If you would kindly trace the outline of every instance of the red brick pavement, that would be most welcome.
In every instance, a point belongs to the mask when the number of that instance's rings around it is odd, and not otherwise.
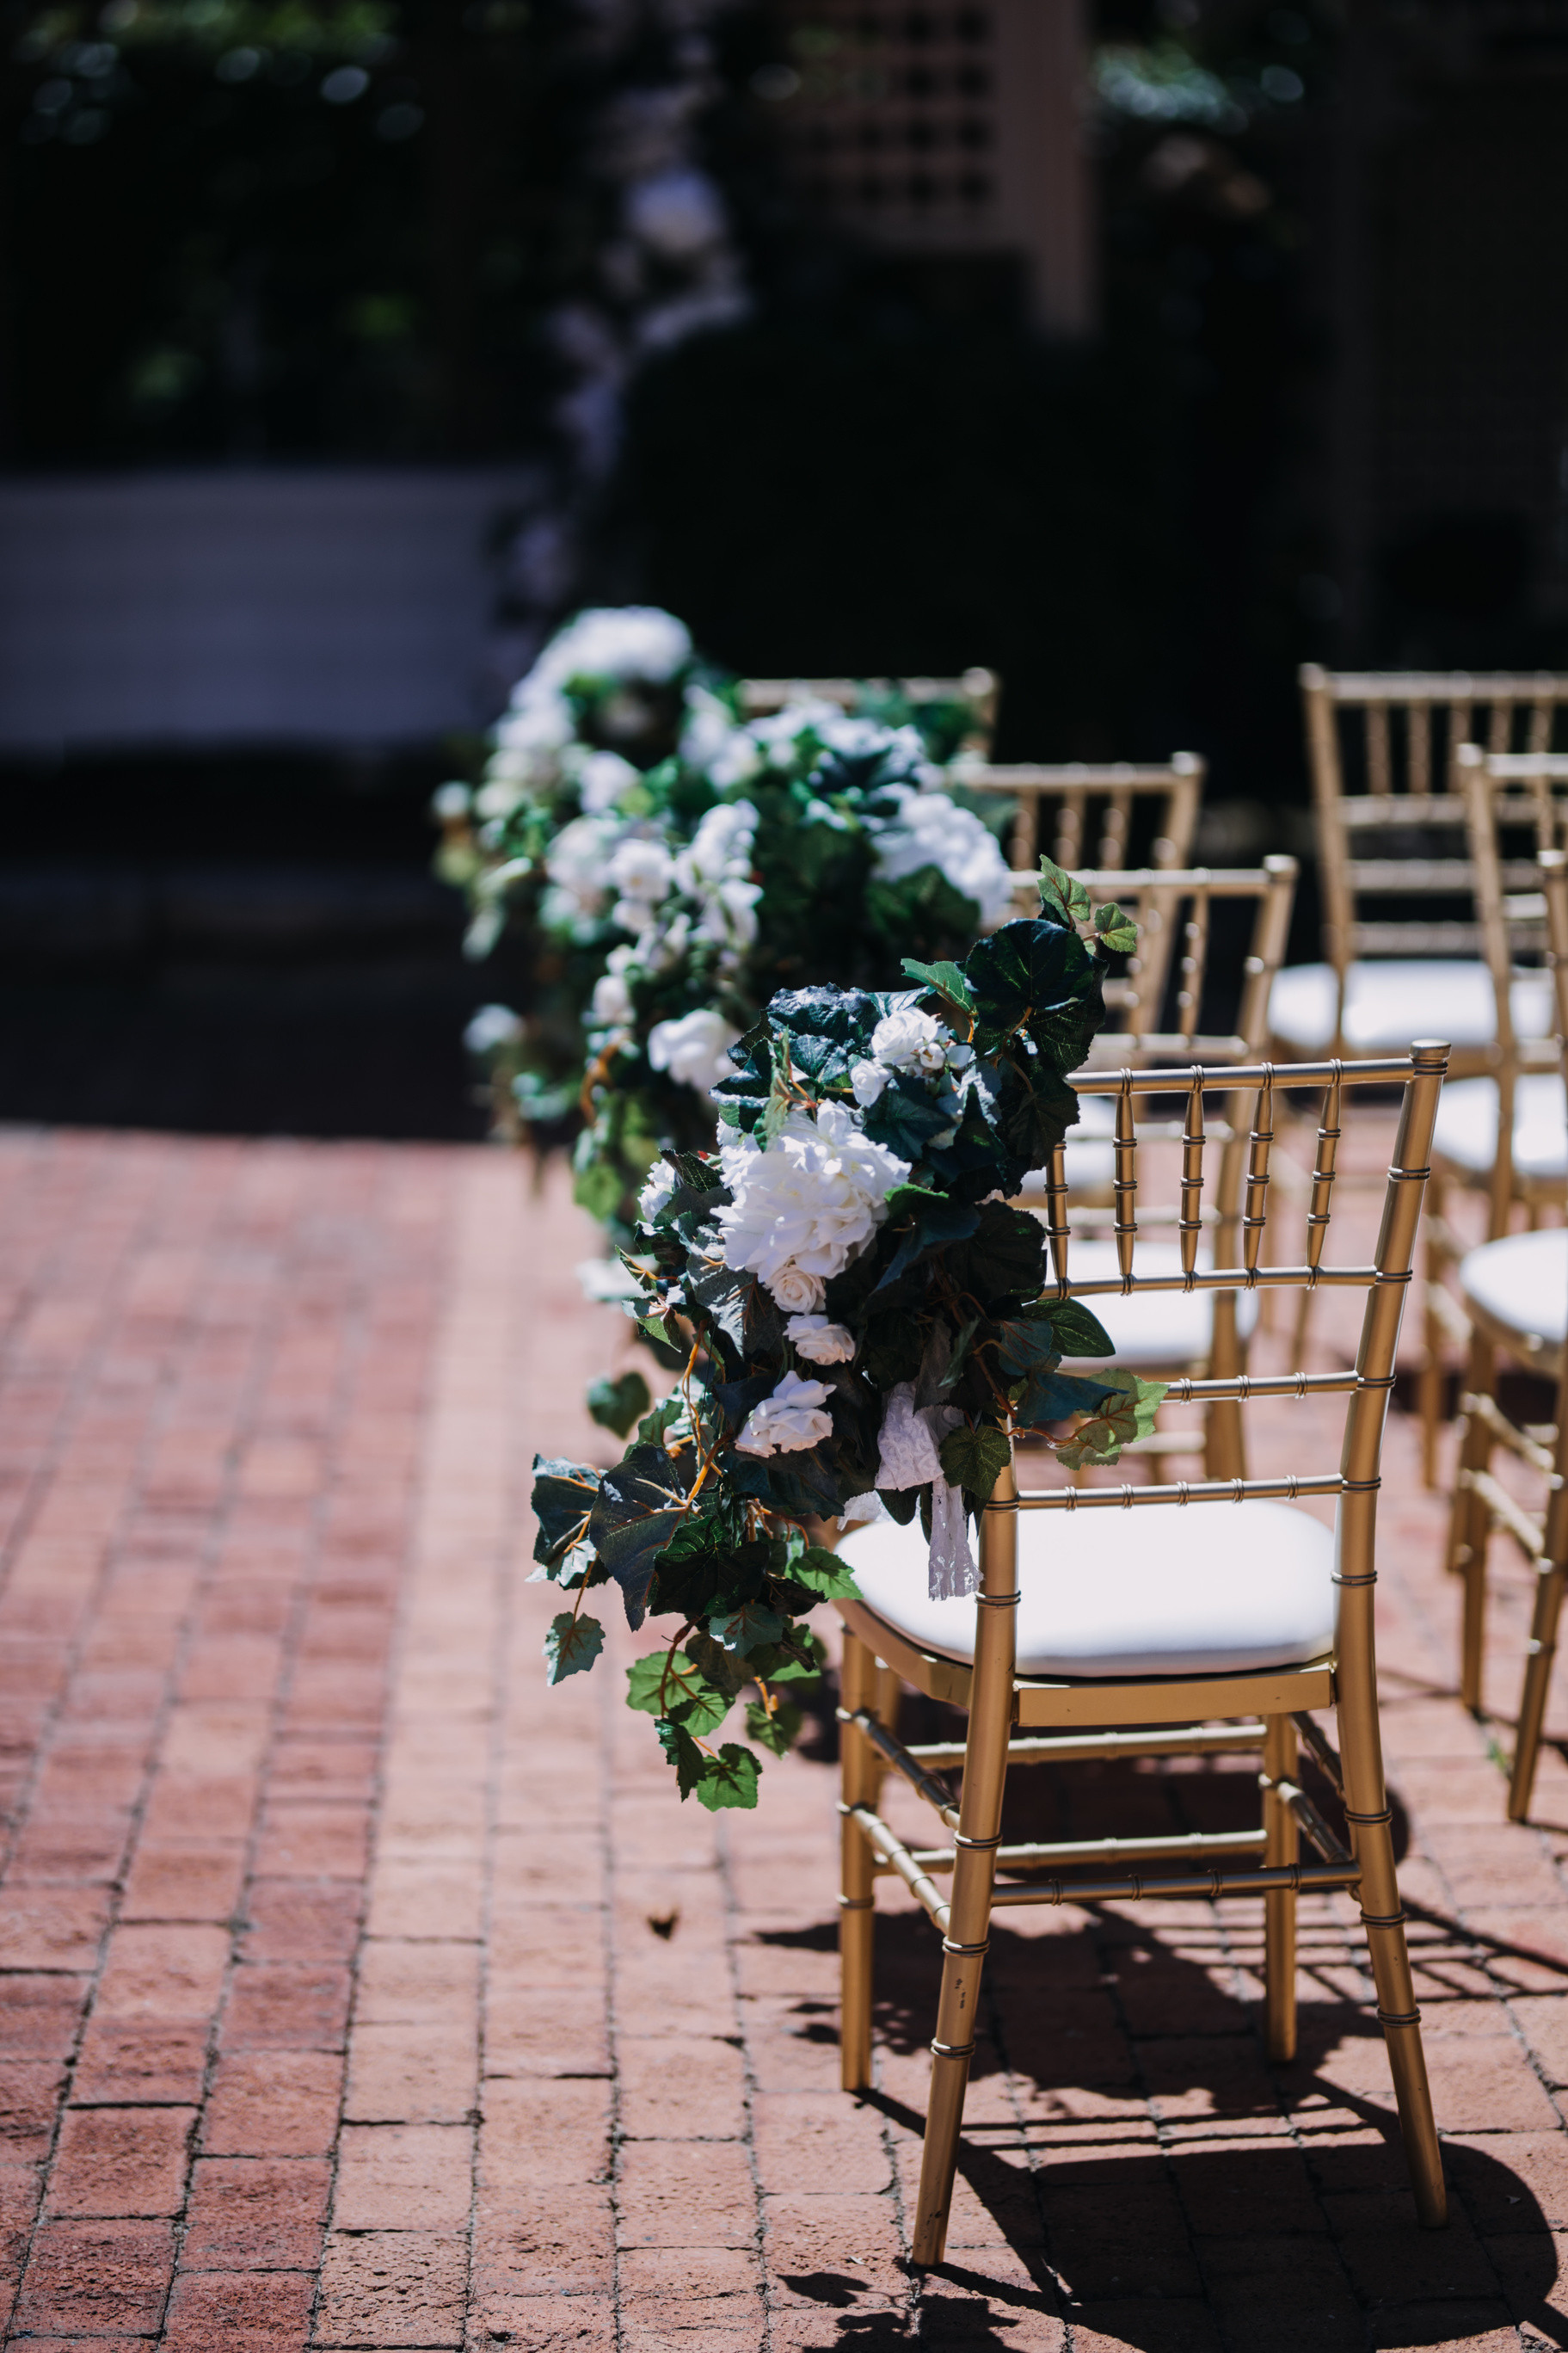
[[[1409,1425],[1393,1430],[1381,1591],[1390,1768],[1405,1822],[1431,2067],[1457,2200],[1446,2235],[1414,2229],[1351,1910],[1304,1906],[1302,2058],[1270,2070],[1256,2032],[1259,1922],[1250,1905],[1009,1913],[998,1929],[948,2265],[921,2280],[904,2262],[935,1972],[929,1928],[881,1883],[878,2092],[859,2105],[837,2091],[833,1786],[824,1725],[801,1757],[767,1766],[759,1815],[719,1818],[674,1804],[648,1725],[619,1705],[619,1667],[648,1643],[610,1625],[612,1667],[546,1694],[538,1652],[553,1597],[525,1581],[531,1450],[605,1451],[576,1400],[624,1340],[610,1312],[584,1309],[572,1271],[593,1240],[555,1184],[531,1201],[513,1164],[479,1151],[13,1134],[0,1137],[1,1765],[10,1831],[0,1904],[0,2225],[14,2301],[5,2342],[49,2351],[137,2339],[189,2353],[492,2347],[742,2353],[901,2343],[1188,2353],[1568,2345],[1554,2235],[1567,2227],[1568,1767],[1548,1754],[1533,1829],[1506,1827],[1497,1759],[1453,1699],[1454,1592],[1434,1569],[1440,1510],[1415,1490]],[[1225,1821],[1244,1780],[1205,1770],[1085,1778],[1073,1820]],[[1506,1563],[1492,1651],[1499,1712],[1515,1694],[1527,1589]]]

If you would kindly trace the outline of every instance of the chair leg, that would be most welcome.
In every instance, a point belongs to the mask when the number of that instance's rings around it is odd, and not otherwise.
[[[1460,1697],[1473,1714],[1482,1713],[1486,1602],[1486,1575],[1490,1522],[1485,1504],[1468,1482],[1465,1473],[1486,1470],[1489,1464],[1492,1440],[1489,1430],[1479,1415],[1464,1417],[1460,1434],[1450,1524],[1449,1565],[1464,1580],[1463,1618],[1460,1668]],[[1467,1394],[1491,1396],[1495,1383],[1495,1348],[1479,1331],[1473,1336],[1466,1370]]]
[[[986,1949],[1012,1718],[1016,1638],[1016,1512],[1005,1509],[986,1511],[980,1525],[982,1581],[955,1866],[943,1941],[943,1961],[912,2253],[916,2265],[931,2266],[942,2262]],[[993,1504],[1006,1506],[1016,1493],[1010,1465],[998,1479]]]
[[[847,1810],[853,1805],[876,1802],[876,1753],[859,1727],[846,1720],[841,1725],[841,1877],[839,1937],[841,1996],[841,2084],[847,2092],[864,2092],[871,2084],[871,2027],[874,1927],[874,1868],[871,1850]],[[841,1676],[842,1704],[846,1716],[872,1704],[878,1680],[876,1662],[868,1649],[846,1628]]]
[[[1266,2045],[1269,2060],[1283,2064],[1294,2059],[1297,2046],[1296,1936],[1298,1897],[1293,1888],[1278,1888],[1265,1894],[1265,1987]],[[1299,1860],[1299,1830],[1294,1812],[1278,1791],[1280,1783],[1295,1780],[1298,1763],[1298,1738],[1295,1725],[1289,1716],[1273,1716],[1266,1720],[1263,1764],[1266,1866],[1289,1865]]]
[[[1508,1806],[1509,1819],[1521,1821],[1528,1818],[1541,1745],[1568,1563],[1568,1383],[1566,1379],[1559,1388],[1554,1461],[1556,1482],[1549,1495],[1544,1528],[1544,1552],[1538,1567],[1533,1620],[1519,1719]]]

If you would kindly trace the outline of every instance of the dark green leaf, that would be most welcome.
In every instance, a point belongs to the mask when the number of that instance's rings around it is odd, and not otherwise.
[[[736,1696],[752,1671],[750,1662],[729,1651],[705,1633],[694,1632],[685,1645],[687,1654],[710,1685],[717,1691],[727,1694],[731,1701]]]
[[[928,965],[906,956],[901,967],[909,976],[938,993],[967,1014],[973,1010],[973,999],[968,980],[961,968],[950,960],[942,960]]]
[[[1157,1408],[1166,1393],[1168,1385],[1112,1367],[1105,1375],[1103,1384],[1109,1394],[1092,1418],[1074,1431],[1070,1439],[1057,1445],[1058,1459],[1071,1468],[1086,1463],[1101,1464],[1114,1461],[1124,1445],[1152,1431]]]
[[[906,1490],[878,1489],[879,1497],[889,1514],[898,1525],[907,1526],[912,1523],[919,1505],[921,1490],[912,1488]]]
[[[1088,890],[1076,877],[1042,854],[1039,863],[1039,883],[1043,906],[1068,923],[1088,923],[1090,918],[1090,903]]]
[[[1055,1300],[1041,1303],[1048,1316],[1056,1345],[1061,1356],[1089,1358],[1106,1357],[1114,1355],[1114,1345],[1096,1317],[1080,1300]]]
[[[745,1346],[746,1295],[754,1280],[748,1273],[735,1271],[695,1254],[690,1259],[682,1287],[689,1305],[702,1311],[715,1323],[738,1351]]]
[[[676,1768],[679,1798],[683,1802],[700,1784],[709,1760],[691,1735],[672,1718],[658,1718],[655,1728],[667,1759]]]
[[[790,1564],[787,1574],[795,1581],[805,1586],[820,1599],[859,1599],[858,1589],[847,1566],[825,1546],[812,1546],[798,1558]]]
[[[587,1393],[587,1404],[591,1419],[624,1440],[634,1423],[647,1412],[651,1400],[647,1384],[640,1373],[633,1369],[616,1378],[602,1377],[590,1383]]]
[[[636,1447],[618,1464],[605,1474],[587,1529],[599,1558],[621,1587],[628,1621],[634,1629],[641,1624],[658,1556],[687,1517],[684,1497],[697,1475],[694,1452],[672,1459],[662,1447]]]
[[[596,1468],[563,1460],[534,1457],[534,1482],[531,1501],[538,1524],[532,1558],[548,1567],[556,1563],[586,1540],[588,1521],[597,1498],[602,1474]]]
[[[921,1160],[930,1141],[953,1125],[955,1114],[951,1097],[944,1106],[921,1081],[901,1072],[894,1074],[876,1103],[865,1113],[864,1125],[867,1135],[911,1163]]]
[[[804,1720],[803,1711],[792,1702],[779,1701],[771,1713],[763,1702],[749,1702],[746,1711],[746,1736],[774,1755],[782,1756],[787,1753],[798,1734]]]
[[[784,1621],[777,1612],[763,1603],[752,1601],[710,1618],[708,1633],[728,1652],[743,1656],[764,1645],[778,1643],[784,1631]]]
[[[627,1707],[658,1716],[667,1715],[696,1736],[703,1736],[718,1727],[732,1704],[736,1690],[716,1686],[694,1660],[679,1652],[658,1651],[645,1656],[628,1669]]]
[[[999,1474],[1011,1460],[1011,1445],[1005,1432],[987,1423],[978,1429],[962,1428],[950,1431],[938,1450],[943,1472],[950,1484],[960,1486],[983,1502],[989,1499]]]
[[[760,1762],[752,1753],[735,1743],[725,1743],[716,1757],[705,1757],[701,1777],[695,1786],[700,1803],[710,1811],[731,1808],[750,1810],[757,1805]]]
[[[1021,1029],[1058,1072],[1074,1069],[1082,1061],[1103,1013],[1100,966],[1095,955],[1072,928],[1047,920],[1013,923],[976,943],[964,960],[976,1000],[976,1051],[986,1053]]]
[[[638,1440],[647,1445],[656,1444],[672,1426],[679,1420],[685,1409],[684,1400],[677,1394],[661,1399],[638,1425]]]
[[[1047,1166],[1051,1154],[1078,1119],[1078,1099],[1070,1084],[1042,1057],[1010,1052],[997,1071],[994,1101],[998,1134],[1011,1159],[1006,1182],[1016,1183],[1030,1170]]]
[[[950,1247],[945,1262],[948,1274],[961,1294],[966,1294],[984,1310],[1005,1310],[1008,1303],[1037,1298],[1044,1283],[1045,1229],[1035,1218],[997,1202],[983,1206],[973,1238]]]
[[[1038,1369],[1026,1382],[1016,1409],[1017,1419],[1024,1427],[1037,1428],[1068,1419],[1076,1413],[1097,1413],[1105,1398],[1113,1393],[1105,1381],[1055,1371],[1053,1361]]]
[[[547,1662],[547,1683],[556,1685],[571,1673],[588,1671],[603,1649],[604,1629],[596,1620],[563,1613],[552,1619],[542,1651]]]
[[[896,1311],[878,1317],[867,1324],[862,1356],[865,1368],[882,1392],[918,1376],[923,1351],[922,1331],[912,1316]]]

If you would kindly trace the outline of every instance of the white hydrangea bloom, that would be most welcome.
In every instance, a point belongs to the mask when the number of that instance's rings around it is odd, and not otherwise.
[[[1004,920],[1012,909],[1012,875],[994,839],[978,818],[960,808],[944,794],[894,786],[900,804],[897,817],[874,827],[878,871],[889,881],[903,879],[930,865],[938,868],[956,890],[978,906],[984,926],[990,928]]]
[[[653,1163],[638,1196],[639,1222],[650,1224],[676,1191],[679,1179],[674,1168],[661,1157]]]
[[[738,873],[743,875],[749,869],[758,815],[755,807],[747,800],[720,804],[704,814],[689,845],[676,859],[676,874],[681,890],[697,896]]]
[[[845,714],[834,708],[830,716],[815,723],[815,729],[826,748],[843,756],[862,758],[879,754],[894,754],[911,765],[924,767],[927,757],[920,733],[912,725],[892,730],[878,720]]]
[[[563,827],[549,849],[545,863],[550,881],[580,917],[594,917],[605,904],[606,872],[619,829],[603,818],[581,817]]]
[[[757,1456],[801,1451],[833,1434],[831,1417],[826,1409],[829,1385],[786,1372],[770,1397],[754,1408],[736,1441],[736,1451]]]
[[[489,1004],[477,1009],[463,1030],[463,1041],[467,1050],[482,1059],[502,1046],[516,1042],[522,1035],[522,1023],[514,1010],[500,1004]]]
[[[618,895],[613,912],[615,921],[631,932],[642,932],[650,925],[655,909],[668,897],[675,878],[675,863],[662,841],[633,836],[622,839],[610,858],[607,871],[609,884]]]
[[[764,1149],[751,1136],[722,1145],[720,1157],[733,1201],[717,1214],[725,1244],[725,1263],[734,1271],[752,1271],[787,1308],[805,1310],[806,1301],[783,1297],[776,1280],[786,1266],[827,1282],[866,1247],[886,1215],[886,1196],[910,1175],[910,1164],[867,1137],[845,1104],[824,1103],[816,1113],[795,1113]]]
[[[588,753],[574,765],[582,808],[585,814],[597,815],[616,808],[627,790],[641,784],[640,772],[629,762],[615,752],[601,750]]]
[[[785,1325],[785,1335],[798,1356],[812,1363],[826,1365],[850,1361],[857,1347],[853,1333],[845,1325],[833,1322],[818,1313],[792,1315]]]
[[[707,770],[711,763],[723,756],[741,730],[726,703],[705,689],[694,686],[687,689],[684,720],[679,741],[680,757],[689,766]]]
[[[738,728],[731,733],[727,741],[708,755],[704,765],[710,782],[719,789],[725,790],[748,783],[764,765],[763,754],[750,728]]]
[[[632,1007],[630,993],[624,976],[617,971],[605,971],[595,983],[591,1002],[591,1019],[596,1027],[611,1027],[626,1021],[631,1018]]]
[[[647,1047],[651,1066],[705,1094],[722,1078],[732,1074],[727,1050],[742,1035],[715,1009],[704,1007],[678,1018],[659,1022],[651,1029]]]
[[[634,607],[585,608],[545,647],[525,683],[561,689],[574,678],[585,677],[665,683],[692,659],[690,634],[678,618],[658,607]]]

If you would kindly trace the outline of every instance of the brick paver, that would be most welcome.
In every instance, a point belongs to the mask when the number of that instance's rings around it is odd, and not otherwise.
[[[583,1306],[572,1268],[594,1240],[555,1181],[532,1198],[515,1165],[480,1150],[239,1143],[0,1134],[0,1679],[6,1864],[0,1883],[0,2218],[13,2343],[41,2352],[135,2340],[193,2353],[510,2347],[768,2353],[902,2342],[1142,2353],[1568,2345],[1555,2246],[1568,2225],[1568,1766],[1547,1752],[1532,1829],[1507,1827],[1497,1756],[1453,1699],[1456,1593],[1434,1569],[1442,1509],[1415,1487],[1413,1431],[1396,1419],[1387,1459],[1382,1610],[1387,1741],[1456,2218],[1442,2236],[1415,2231],[1352,1909],[1334,1900],[1303,1906],[1302,2056],[1271,2070],[1258,2038],[1258,1910],[1250,1905],[1011,1911],[999,1923],[947,2265],[921,2279],[905,2263],[936,1966],[929,1926],[880,1882],[878,2090],[861,2104],[837,2091],[833,1775],[826,1715],[796,1758],[768,1764],[760,1814],[717,1819],[674,1803],[647,1723],[620,1706],[620,1666],[648,1642],[610,1624],[611,1668],[546,1693],[538,1654],[553,1593],[526,1583],[531,1451],[608,1452],[577,1400],[626,1341],[617,1318]],[[1021,1820],[1226,1820],[1247,1791],[1234,1770],[1156,1775],[1082,1776],[1068,1817],[1042,1776],[1017,1792]],[[1528,1586],[1505,1561],[1491,1652],[1500,1715],[1516,1691]]]

